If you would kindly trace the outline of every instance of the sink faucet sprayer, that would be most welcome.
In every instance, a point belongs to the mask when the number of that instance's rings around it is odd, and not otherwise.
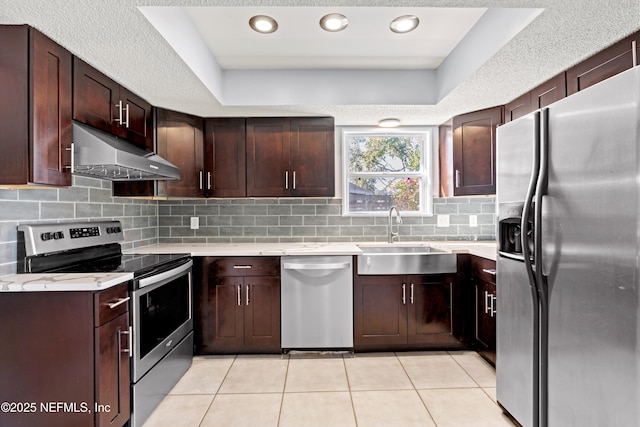
[[[393,243],[393,238],[398,238],[399,234],[399,229],[400,231],[399,225],[402,224],[402,220],[399,212],[396,206],[392,206],[389,210],[388,236],[388,243]],[[396,219],[397,231],[395,232],[393,231],[392,224],[392,213],[394,209],[396,212]]]

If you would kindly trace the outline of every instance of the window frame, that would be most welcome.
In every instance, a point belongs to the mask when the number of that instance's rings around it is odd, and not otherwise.
[[[420,211],[400,211],[403,216],[433,216],[434,182],[434,164],[436,157],[434,150],[434,127],[430,126],[410,127],[401,127],[389,129],[384,129],[373,127],[342,127],[341,132],[342,154],[342,216],[349,217],[383,217],[388,215],[388,211],[362,211],[354,212],[350,211],[349,194],[349,184],[351,176],[396,178],[401,177],[419,177],[422,183],[420,193]],[[350,136],[357,135],[382,136],[407,135],[410,134],[424,134],[424,140],[421,146],[420,171],[416,172],[350,172],[348,152],[349,147],[348,140]]]

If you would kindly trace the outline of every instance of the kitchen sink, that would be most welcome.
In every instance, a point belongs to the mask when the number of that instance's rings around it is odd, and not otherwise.
[[[457,273],[457,258],[455,254],[450,253],[427,246],[363,246],[359,247],[364,254],[357,256],[357,275],[392,275],[415,274],[436,274]]]

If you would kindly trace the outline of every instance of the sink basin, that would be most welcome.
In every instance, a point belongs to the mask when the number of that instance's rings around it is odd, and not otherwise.
[[[357,275],[393,275],[416,274],[436,274],[457,273],[457,258],[454,254],[426,246],[359,246],[363,253],[357,256]]]

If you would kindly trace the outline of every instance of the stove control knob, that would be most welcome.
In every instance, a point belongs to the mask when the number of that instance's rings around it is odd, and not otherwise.
[[[56,232],[54,233],[53,234],[53,238],[57,240],[58,239],[63,239],[64,237],[64,236],[63,232]]]
[[[52,233],[48,232],[46,233],[42,233],[40,237],[41,237],[41,240],[46,241],[52,239]]]

